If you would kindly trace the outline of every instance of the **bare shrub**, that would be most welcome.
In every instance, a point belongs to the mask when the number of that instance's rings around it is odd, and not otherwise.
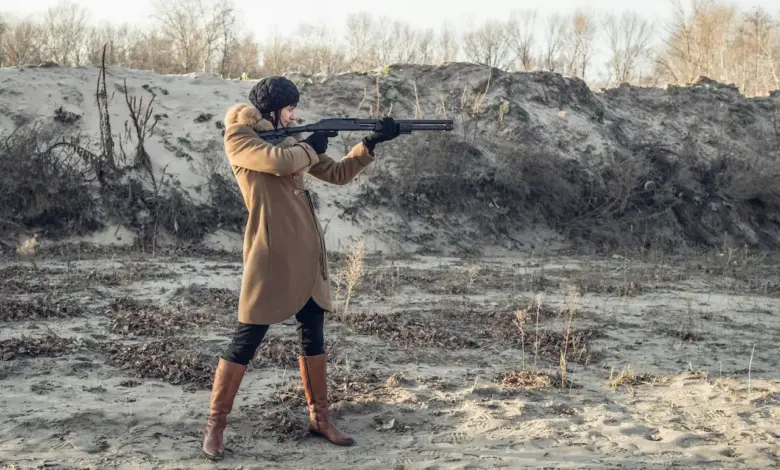
[[[31,123],[0,135],[0,233],[35,227],[46,232],[48,237],[53,238],[67,233],[80,234],[100,228],[98,203],[92,194],[94,176],[78,145],[57,138],[55,130],[45,127],[40,123]]]

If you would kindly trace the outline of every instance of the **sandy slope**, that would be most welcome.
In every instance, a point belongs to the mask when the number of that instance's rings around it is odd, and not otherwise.
[[[110,67],[107,73],[107,90],[112,97],[109,106],[116,147],[130,117],[123,90],[126,84],[129,95],[139,100],[145,106],[152,100],[153,114],[161,117],[145,147],[152,159],[153,169],[159,181],[164,172],[170,183],[183,190],[195,201],[204,201],[208,194],[206,183],[209,171],[223,171],[232,179],[223,151],[220,125],[228,107],[237,102],[247,102],[247,96],[255,81],[225,80],[211,74],[191,74],[180,76],[163,76],[153,72]],[[99,117],[94,96],[99,69],[94,67],[76,68],[0,68],[0,93],[4,97],[0,107],[0,130],[8,133],[21,123],[37,120],[65,134],[77,135],[97,143],[99,139]],[[393,216],[369,211],[359,226],[339,216],[357,190],[357,182],[348,186],[327,185],[309,177],[309,184],[324,202],[319,209],[319,215],[327,229],[326,242],[335,249],[349,244],[358,237],[365,235],[370,248],[385,250],[405,247],[383,236],[381,223],[393,223]],[[135,236],[124,228],[113,225],[102,232],[85,237],[85,241],[121,244],[131,243]],[[205,246],[229,250],[242,249],[240,234],[216,231],[205,239]],[[330,115],[321,103],[312,103],[304,97],[297,116],[308,123]],[[62,124],[53,120],[58,107],[79,117],[74,123]],[[343,155],[344,142],[337,140],[331,146],[331,154],[338,158]],[[209,159],[216,162],[216,167],[203,164]],[[362,96],[353,96],[356,106]],[[350,145],[357,141],[353,134]]]
[[[665,163],[648,163],[647,181],[631,181],[633,193],[657,186],[660,198],[679,197],[688,210],[677,223],[692,226],[680,236],[697,233],[716,246],[733,238],[736,244],[778,243],[777,224],[750,205],[735,206],[728,201],[740,197],[745,190],[723,196],[690,181],[695,167],[724,154],[762,162],[777,148],[774,120],[780,96],[747,98],[729,86],[702,79],[690,87],[640,88],[625,86],[596,94],[581,81],[547,73],[509,74],[469,64],[454,64],[438,67],[396,65],[381,71],[305,77],[291,74],[302,92],[298,115],[307,124],[328,116],[367,116],[371,113],[391,111],[396,118],[453,118],[456,136],[471,143],[475,135],[486,166],[505,148],[517,153],[517,158],[550,158],[575,159],[586,164],[615,163],[616,155],[627,154],[651,161],[659,151]],[[164,171],[171,183],[187,192],[194,201],[202,201],[209,195],[205,179],[213,170],[229,172],[222,149],[219,122],[230,105],[245,101],[254,81],[224,80],[211,74],[161,75],[152,72],[110,67],[107,79],[113,132],[118,142],[130,115],[123,91],[126,84],[129,95],[148,104],[153,97],[154,112],[160,119],[146,145],[158,180]],[[0,68],[0,130],[11,131],[19,124],[36,119],[65,133],[96,141],[99,136],[99,121],[94,97],[99,68]],[[393,162],[403,158],[425,160],[432,148],[397,148],[398,141],[381,147],[378,162],[350,185],[336,187],[311,179],[311,186],[322,202],[318,213],[327,226],[327,244],[338,251],[364,234],[371,249],[406,252],[415,249],[414,239],[435,236],[442,225],[437,217],[402,219],[390,210],[377,210],[359,199],[360,188],[373,182],[372,176],[393,171]],[[535,222],[531,228],[520,222],[515,229],[523,248],[560,243],[560,237],[546,232],[543,222]],[[240,249],[240,237],[217,230],[206,238],[206,246]],[[348,132],[332,140],[329,152],[338,159],[363,136]],[[118,241],[113,226],[97,240],[126,243],[133,239],[128,232]],[[57,123],[53,117],[59,108],[80,118],[69,124]],[[763,189],[756,197],[771,205],[773,192]],[[450,231],[467,233],[471,229],[450,221]],[[685,168],[681,175],[667,175],[676,164]],[[636,149],[653,149],[647,155]],[[475,109],[480,117],[472,121]]]
[[[326,333],[333,356],[332,393],[339,424],[358,438],[358,446],[344,450],[301,435],[300,421],[305,418],[294,355],[294,327],[285,324],[271,330],[267,349],[260,352],[241,389],[228,433],[229,459],[215,465],[197,456],[214,357],[228,341],[240,273],[237,257],[142,260],[124,255],[87,257],[72,255],[38,260],[38,274],[27,263],[3,262],[0,341],[0,463],[10,469],[63,468],[302,468],[449,469],[500,468],[776,468],[780,463],[780,387],[774,343],[780,331],[778,277],[772,264],[755,264],[748,270],[723,270],[722,260],[671,261],[648,264],[623,260],[502,258],[463,262],[446,258],[372,259],[351,306],[352,324],[332,317]],[[549,374],[550,387],[532,388],[501,385],[500,374],[523,368],[521,335],[512,321],[515,309],[530,305],[535,293],[543,294],[539,316],[540,350],[537,356],[531,335],[537,330],[533,307],[526,325],[525,367]],[[566,389],[560,390],[558,364],[568,305],[574,305],[572,337],[578,337],[569,360]],[[608,379],[628,366],[647,377],[612,389]],[[49,334],[63,339],[44,341],[53,349],[35,352],[33,339],[19,343],[21,337],[42,338]],[[110,348],[150,345],[115,361]],[[158,342],[180,345],[167,353],[149,353]],[[17,318],[12,300],[26,300],[22,319]],[[183,349],[194,356],[189,362],[175,358]],[[568,284],[576,285],[580,296],[568,297]],[[60,311],[60,316],[31,320],[36,312],[44,317]],[[157,364],[168,364],[167,372],[154,371]],[[68,340],[58,353],[56,342]]]

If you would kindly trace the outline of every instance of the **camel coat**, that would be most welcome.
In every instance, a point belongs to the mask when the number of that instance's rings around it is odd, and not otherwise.
[[[302,141],[300,136],[291,136],[277,146],[271,145],[257,137],[255,131],[272,130],[272,124],[263,118],[253,106],[246,104],[236,104],[227,111],[225,118],[224,144],[226,153],[249,213],[244,235],[243,256],[244,268],[239,303],[238,320],[243,323],[268,325],[281,322],[295,315],[311,297],[325,311],[331,311],[331,293],[324,236],[309,193],[304,184],[304,172],[331,184],[343,185],[351,181],[360,171],[374,160],[372,153],[361,143],[357,144],[348,155],[338,162],[325,154],[317,155],[311,146]]]

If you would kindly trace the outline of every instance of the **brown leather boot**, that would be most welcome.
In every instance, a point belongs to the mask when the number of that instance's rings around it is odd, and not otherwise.
[[[205,456],[212,460],[221,460],[224,454],[223,435],[227,422],[227,415],[231,412],[235,398],[245,372],[246,366],[227,361],[220,358],[215,374],[211,396],[209,416],[205,429],[202,451]]]
[[[350,446],[355,443],[354,439],[334,426],[329,419],[328,407],[327,378],[326,370],[327,358],[326,354],[312,356],[299,356],[299,365],[310,415],[309,425],[311,434],[324,437],[332,443],[341,446]]]

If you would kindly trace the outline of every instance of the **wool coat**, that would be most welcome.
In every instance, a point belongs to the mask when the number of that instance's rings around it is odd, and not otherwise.
[[[236,104],[229,108],[225,117],[224,145],[226,154],[248,211],[243,247],[243,272],[237,320],[242,323],[269,325],[283,321],[293,316],[312,298],[324,310],[331,311],[331,291],[324,235],[304,180],[305,172],[325,182],[340,185],[347,184],[364,168],[375,160],[373,154],[361,141],[342,159],[337,161],[325,154],[319,154],[298,135],[288,137],[280,145],[271,145],[257,136],[256,131],[272,130],[273,126],[250,104]]]

